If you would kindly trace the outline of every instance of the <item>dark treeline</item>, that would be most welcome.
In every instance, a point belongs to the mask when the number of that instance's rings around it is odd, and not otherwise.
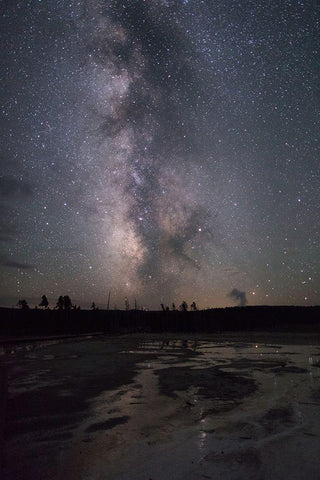
[[[280,307],[264,306],[252,306],[248,307],[239,307],[193,311],[148,311],[132,310],[128,311],[112,310],[78,310],[20,309],[0,308],[0,336],[19,336],[42,335],[71,334],[94,332],[118,333],[141,332],[201,332],[242,331],[320,331],[320,306],[306,307],[284,306]]]

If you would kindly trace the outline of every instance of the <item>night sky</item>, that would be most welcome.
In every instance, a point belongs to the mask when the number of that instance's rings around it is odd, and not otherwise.
[[[1,87],[2,137],[0,190],[1,208],[1,305],[14,305],[23,297],[33,306],[46,294],[52,307],[60,295],[69,295],[73,302],[87,308],[92,301],[104,308],[111,290],[111,304],[124,309],[124,300],[157,309],[164,304],[196,301],[200,308],[245,304],[283,304],[312,305],[320,303],[320,186],[319,138],[320,0],[239,0],[117,0],[103,1],[15,0],[1,3]]]

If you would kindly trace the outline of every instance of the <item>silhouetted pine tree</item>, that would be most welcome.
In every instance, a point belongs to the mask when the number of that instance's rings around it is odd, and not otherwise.
[[[183,301],[180,306],[179,309],[184,312],[186,312],[188,309],[188,304],[184,301]]]
[[[40,304],[39,302],[39,306],[46,308],[48,308],[49,303],[47,299],[46,295],[43,295]]]
[[[193,302],[190,306],[191,310],[193,311],[197,311],[198,310],[196,304],[194,300]]]
[[[63,302],[65,311],[66,310],[71,310],[72,306],[72,303],[70,297],[67,295],[63,297]]]
[[[59,308],[57,309],[62,310],[64,307],[64,298],[63,296],[59,296],[58,300],[56,304],[56,308]]]
[[[26,300],[24,299],[18,301],[18,305],[21,309],[25,310],[29,309],[29,306]]]

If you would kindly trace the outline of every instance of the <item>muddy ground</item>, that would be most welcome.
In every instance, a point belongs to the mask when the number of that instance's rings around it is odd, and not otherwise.
[[[245,334],[213,335],[134,335],[34,342],[3,347],[1,351],[1,440],[2,464],[1,479],[113,479],[151,480],[174,479],[194,480],[203,478],[246,479],[319,479],[320,423],[320,349],[318,336],[304,335]]]

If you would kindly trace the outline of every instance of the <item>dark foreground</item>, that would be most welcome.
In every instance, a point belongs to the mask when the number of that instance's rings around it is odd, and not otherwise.
[[[320,351],[318,335],[285,334],[234,334],[209,336],[133,335],[44,342],[6,346],[1,350],[2,398],[2,478],[6,480],[78,479],[149,480],[250,479],[319,479],[320,463]]]
[[[128,311],[114,310],[66,310],[18,309],[0,308],[0,337],[11,337],[37,335],[47,335],[76,334],[94,332],[117,333],[152,332],[156,333],[169,332],[197,332],[208,333],[226,331],[265,331],[300,332],[320,332],[320,307],[274,306],[251,306],[247,307],[236,307],[182,312],[177,310],[171,311],[150,311],[132,310]]]

